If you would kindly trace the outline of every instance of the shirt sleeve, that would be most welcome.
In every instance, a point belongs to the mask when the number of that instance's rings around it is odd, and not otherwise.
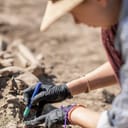
[[[120,73],[121,93],[120,91],[120,93],[115,99],[112,105],[112,109],[110,110],[108,115],[110,124],[115,128],[128,128],[128,0],[123,0],[122,9],[120,20],[117,36],[115,44],[117,49],[120,51],[122,57],[123,63],[121,66]]]
[[[114,128],[114,127],[110,125],[108,117],[108,113],[109,112],[106,111],[102,112],[98,123],[97,128]]]

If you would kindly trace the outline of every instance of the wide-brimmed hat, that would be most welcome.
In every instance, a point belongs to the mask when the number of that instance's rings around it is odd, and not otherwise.
[[[52,24],[57,20],[68,12],[70,11],[84,1],[85,0],[48,0],[47,6],[44,14],[40,29],[42,31],[44,31]]]

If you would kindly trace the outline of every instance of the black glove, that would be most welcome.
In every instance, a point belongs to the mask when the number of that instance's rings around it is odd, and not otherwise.
[[[66,85],[57,86],[51,85],[45,85],[43,84],[40,89],[39,93],[32,99],[31,103],[34,104],[39,103],[41,101],[42,101],[46,104],[47,103],[53,103],[65,100],[67,98],[72,98],[72,96],[68,89]],[[31,97],[34,90],[35,86],[27,88],[24,92],[24,99],[27,104],[29,104],[30,102]]]
[[[27,121],[25,121],[25,125],[28,126],[35,126],[39,124],[43,124],[44,123],[46,128],[52,128],[58,125],[62,125],[66,124],[64,125],[69,125],[70,123],[67,116],[68,116],[68,112],[76,105],[70,105],[66,107],[60,107],[62,108],[55,109],[48,113],[49,114],[42,115],[38,117],[33,120]]]

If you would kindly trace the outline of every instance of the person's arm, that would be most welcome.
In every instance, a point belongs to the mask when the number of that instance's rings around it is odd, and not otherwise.
[[[109,62],[107,62],[95,70],[89,73],[85,76],[76,80],[70,81],[72,82],[67,83],[67,86],[72,95],[75,95],[83,92],[87,92],[88,90],[88,85],[90,86],[90,90],[92,90],[105,87],[108,86],[118,83],[114,75],[114,72]]]
[[[83,128],[96,128],[100,119],[101,113],[95,112],[86,108],[83,107],[79,107],[77,108],[71,112],[70,119],[70,120],[72,124],[77,125]]]
[[[95,112],[91,110],[84,107],[78,107],[72,111],[67,114],[69,114],[68,117],[71,123],[71,124],[81,126],[79,127],[86,128],[114,128],[114,127],[110,125],[108,115],[108,111],[99,112]]]
[[[73,98],[73,94],[74,95],[84,92],[88,92],[89,88],[92,90],[103,87],[111,85],[117,82],[114,76],[114,73],[109,63],[105,63],[105,64],[98,68],[92,72],[87,74],[86,76],[76,80],[69,82],[69,83],[58,86],[50,85],[51,86],[45,85],[43,83],[42,88],[38,94],[32,99],[31,103],[34,104],[35,104],[41,101],[45,101],[47,103],[53,103],[62,101],[68,98]],[[32,86],[24,90],[24,99],[27,104],[29,100],[30,102],[31,96],[31,95],[35,87],[36,86]]]
[[[101,118],[102,118],[106,119],[103,117],[104,113],[105,112],[101,113],[95,112],[88,109],[85,106],[77,104],[76,105],[71,104],[73,105],[63,106],[62,106],[59,108],[52,107],[51,110],[47,110],[50,111],[46,114],[42,114],[34,119],[27,121],[24,122],[26,126],[37,126],[39,124],[43,124],[48,128],[53,128],[54,126],[65,125],[66,128],[66,125],[75,125],[79,126],[83,128],[97,128],[97,127],[101,122]],[[103,127],[106,128],[112,128],[110,127]],[[103,120],[102,122],[104,122]]]

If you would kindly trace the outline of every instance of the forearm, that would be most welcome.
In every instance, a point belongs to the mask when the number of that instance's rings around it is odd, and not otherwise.
[[[88,79],[91,87],[91,91],[92,90],[104,87],[114,85],[112,84],[117,84],[118,82],[115,77],[114,71],[113,70],[109,62],[107,62],[95,70],[90,73],[86,75],[86,79]]]
[[[80,78],[76,80],[70,81],[72,82],[67,83],[67,85],[72,95],[75,95],[83,92],[87,92],[87,84],[91,85],[90,86],[91,91],[92,90],[108,86],[112,85],[117,83],[116,79],[114,75],[114,72],[110,64],[108,63],[110,62],[108,62],[104,64],[95,70],[89,73],[84,77]]]
[[[72,124],[77,125],[83,128],[96,128],[98,124],[100,117],[101,114],[97,112],[92,111],[83,107],[79,107],[74,110],[72,112],[70,116],[71,122]]]

